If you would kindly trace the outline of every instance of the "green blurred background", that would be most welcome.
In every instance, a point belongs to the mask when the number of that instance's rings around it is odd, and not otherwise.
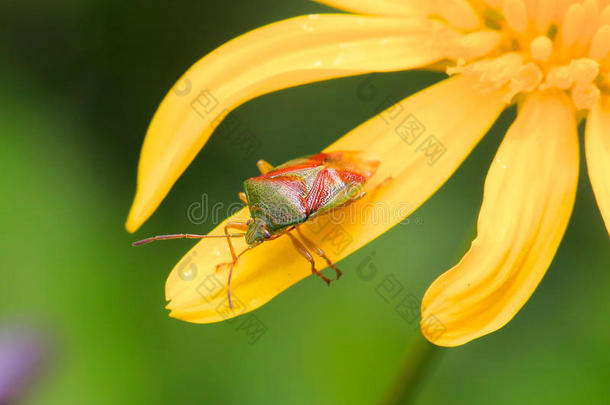
[[[169,271],[193,242],[179,241],[134,250],[129,243],[148,234],[209,231],[214,223],[192,224],[186,216],[188,207],[207,193],[210,203],[234,203],[242,180],[255,173],[255,161],[262,157],[274,163],[319,150],[372,115],[387,96],[401,98],[443,78],[439,73],[407,72],[374,75],[375,98],[364,100],[356,95],[364,77],[347,78],[290,89],[256,99],[232,113],[261,141],[253,153],[244,153],[234,141],[214,135],[156,212],[134,237],[122,227],[134,193],[139,150],[150,118],[167,90],[192,63],[227,40],[262,25],[288,17],[330,10],[309,1],[92,1],[59,0],[55,1],[0,2],[0,190],[1,249],[0,320],[27,319],[52,335],[56,352],[44,375],[22,401],[27,404],[223,404],[227,403],[375,404],[387,394],[413,340],[418,336],[417,322],[406,322],[375,290],[385,276],[394,275],[414,297],[421,298],[427,286],[465,252],[473,235],[486,172],[498,145],[515,112],[508,109],[471,156],[443,188],[411,216],[411,223],[398,226],[340,263],[346,275],[330,289],[309,277],[254,313],[267,330],[255,343],[234,323],[195,325],[169,318],[164,307],[164,283]],[[575,210],[561,247],[541,285],[515,319],[500,331],[459,348],[443,350],[418,391],[417,404],[601,403],[607,400],[610,371],[608,308],[610,285],[608,237],[595,203],[583,162]],[[378,269],[375,279],[366,282],[354,271],[364,265]]]

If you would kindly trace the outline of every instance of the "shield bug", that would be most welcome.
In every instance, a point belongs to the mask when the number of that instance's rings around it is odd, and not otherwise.
[[[230,222],[225,225],[223,235],[176,234],[156,236],[132,243],[137,246],[160,240],[177,239],[226,238],[232,258],[232,262],[217,264],[217,269],[226,266],[230,266],[227,284],[228,303],[232,307],[230,287],[233,269],[239,258],[249,250],[266,241],[286,235],[290,238],[295,248],[311,265],[311,271],[330,285],[331,280],[317,270],[312,253],[321,257],[336,273],[337,279],[341,276],[341,272],[320,248],[300,231],[299,225],[362,198],[366,194],[362,187],[376,171],[379,165],[379,160],[364,160],[359,152],[347,151],[326,152],[295,159],[276,167],[263,160],[256,162],[262,175],[245,180],[243,184],[244,191],[239,193],[239,198],[248,206],[251,218],[243,222]],[[237,255],[231,239],[236,237],[245,237],[248,247]],[[236,230],[243,233],[230,233]],[[293,229],[299,236],[292,234]]]

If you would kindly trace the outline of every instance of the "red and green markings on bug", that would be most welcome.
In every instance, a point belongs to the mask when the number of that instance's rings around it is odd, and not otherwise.
[[[301,232],[298,226],[312,219],[328,213],[332,210],[345,206],[363,197],[365,193],[363,186],[376,171],[380,161],[362,159],[360,152],[336,151],[317,154],[295,159],[274,168],[263,159],[256,163],[262,175],[244,180],[244,192],[239,192],[239,197],[249,208],[251,218],[247,221],[226,223],[224,230],[225,235],[178,234],[155,236],[133,243],[137,246],[160,240],[177,239],[226,238],[232,258],[232,262],[217,264],[217,270],[224,266],[230,266],[227,284],[228,305],[232,308],[231,293],[230,287],[233,269],[239,258],[245,253],[263,242],[287,235],[299,253],[311,263],[311,271],[330,285],[331,280],[320,273],[316,268],[312,252],[325,260],[329,266],[335,270],[338,279],[342,273],[318,246]],[[236,237],[245,237],[248,247],[237,255],[230,239]],[[237,230],[245,233],[232,234],[229,230]],[[299,236],[291,234],[294,229]]]

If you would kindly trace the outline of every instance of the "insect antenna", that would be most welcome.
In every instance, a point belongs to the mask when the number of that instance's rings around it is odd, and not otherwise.
[[[160,235],[151,237],[138,241],[132,243],[132,246],[139,246],[147,244],[159,240],[184,239],[192,239],[215,238],[225,238],[229,237],[233,238],[238,237],[245,237],[245,232],[240,234],[216,235],[183,234],[176,234]]]

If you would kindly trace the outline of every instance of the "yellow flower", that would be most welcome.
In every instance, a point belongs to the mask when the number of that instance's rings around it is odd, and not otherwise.
[[[382,161],[377,174],[370,180],[368,197],[356,203],[357,220],[303,225],[302,230],[338,261],[380,235],[415,210],[449,178],[509,103],[518,103],[518,117],[509,129],[488,172],[475,241],[459,263],[439,277],[428,289],[422,301],[422,333],[435,344],[454,347],[501,328],[515,315],[535,289],[550,264],[566,228],[575,198],[579,162],[577,122],[588,113],[585,142],[589,175],[606,227],[610,230],[610,9],[603,1],[537,0],[435,0],[320,0],[326,4],[355,14],[328,14],[297,17],[259,28],[223,45],[193,65],[163,100],[148,129],[140,158],[137,193],[126,226],[132,233],[150,216],[228,112],[254,97],[284,88],[335,77],[419,68],[445,69],[451,77],[401,101],[348,133],[325,150],[362,150]],[[210,323],[251,311],[311,273],[307,262],[294,250],[289,239],[284,236],[255,248],[239,261],[232,281],[235,308],[228,308],[226,298],[226,270],[215,271],[216,264],[227,261],[228,249],[223,238],[200,241],[174,268],[165,286],[171,316],[191,322]],[[391,216],[381,221],[369,206],[382,202]],[[346,248],[333,254],[334,245],[342,234],[350,236]],[[249,218],[245,208],[226,221]],[[234,240],[238,251],[245,247],[244,240]],[[222,223],[210,234],[222,234]]]

